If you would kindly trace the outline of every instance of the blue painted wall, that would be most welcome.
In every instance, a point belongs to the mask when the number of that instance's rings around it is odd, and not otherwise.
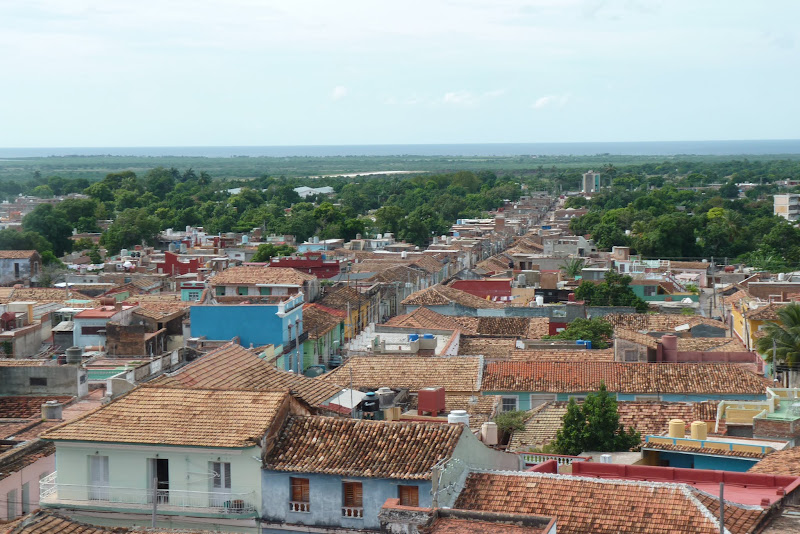
[[[419,507],[431,507],[431,481],[407,481],[387,479],[348,477],[316,474],[290,473],[262,470],[262,480],[263,518],[268,521],[321,526],[333,526],[352,529],[380,529],[378,514],[386,499],[398,497],[398,485],[419,485]],[[360,519],[342,517],[341,509],[343,501],[342,480],[362,482],[364,517]],[[309,479],[309,491],[310,513],[289,511],[290,493],[290,478],[293,476]]]
[[[742,458],[684,453],[659,451],[659,458],[669,461],[669,466],[672,467],[714,470],[720,470],[736,472],[747,472],[759,459]]]
[[[224,340],[239,336],[242,346],[248,347],[251,343],[255,346],[268,344],[285,345],[288,341],[288,325],[293,323],[299,318],[302,332],[302,306],[298,306],[290,311],[283,317],[277,316],[278,306],[268,305],[199,305],[190,307],[191,333],[193,337],[205,336],[209,340]]]

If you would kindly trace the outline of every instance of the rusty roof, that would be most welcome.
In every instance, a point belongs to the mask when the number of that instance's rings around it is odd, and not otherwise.
[[[208,447],[241,448],[255,446],[273,422],[289,396],[289,392],[233,390],[193,389],[149,386],[140,386],[110,403],[74,420],[58,426],[42,434],[42,438],[46,440],[173,445]]]
[[[484,372],[482,389],[487,391],[561,392],[570,393],[598,391],[603,381],[609,391],[622,393],[764,395],[768,381],[738,365],[725,363],[659,363],[617,362],[550,362],[496,362],[488,363]]]
[[[445,285],[438,284],[413,293],[407,297],[402,301],[402,305],[421,306],[425,306],[448,305],[452,303],[459,304],[468,308],[476,308],[480,309],[489,308],[504,308],[503,304],[480,298],[471,294]]]
[[[478,390],[483,359],[478,357],[409,357],[387,356],[356,356],[348,359],[343,365],[332,371],[315,379],[349,384],[352,370],[352,383],[354,387],[377,387],[406,388],[413,392],[426,387],[444,387],[446,391],[470,393]]]
[[[279,369],[240,345],[231,343],[209,353],[183,367],[176,372],[161,376],[153,383],[166,387],[202,389],[241,389],[267,391],[272,390],[290,390],[296,396],[311,406],[319,406],[324,402],[341,392],[342,388],[334,383],[316,380]]]
[[[288,417],[276,445],[265,457],[264,465],[266,469],[299,473],[317,473],[347,476],[384,478],[408,480],[430,480],[432,467],[443,460],[451,457],[464,429],[463,425],[451,425],[436,423],[374,421],[322,416],[298,417]]]
[[[302,286],[306,281],[315,280],[316,277],[291,268],[285,268],[261,266],[240,266],[228,268],[209,279],[212,286],[229,285],[249,285],[262,284],[291,285]]]

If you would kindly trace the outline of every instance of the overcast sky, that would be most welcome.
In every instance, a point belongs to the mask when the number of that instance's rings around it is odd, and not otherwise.
[[[799,1],[707,0],[535,0],[365,1],[343,0],[0,0],[0,146],[147,146],[632,141],[800,138],[800,5]]]

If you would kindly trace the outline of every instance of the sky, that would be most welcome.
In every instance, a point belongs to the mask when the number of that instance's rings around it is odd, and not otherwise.
[[[800,2],[793,0],[758,2],[750,0],[403,0],[0,0],[0,147],[233,146],[387,144],[579,142],[757,139],[800,139]]]

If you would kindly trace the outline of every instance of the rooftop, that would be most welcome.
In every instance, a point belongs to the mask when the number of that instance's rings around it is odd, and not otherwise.
[[[485,308],[504,308],[503,304],[490,301],[450,287],[438,284],[411,294],[402,301],[402,304],[408,306],[427,306],[448,305],[452,303],[461,305],[470,308],[484,309]]]
[[[719,523],[706,505],[700,502],[695,491],[685,485],[679,484],[597,479],[538,473],[500,473],[472,472],[467,478],[466,484],[455,504],[455,508],[506,513],[523,513],[556,516],[559,534],[584,534],[590,532],[600,534],[718,534]],[[763,512],[759,509],[747,514],[749,521],[742,521],[745,527],[754,527],[761,519]],[[735,528],[732,533],[749,532],[749,529]],[[725,517],[736,518],[732,511]]]
[[[278,369],[252,352],[237,344],[228,344],[203,356],[174,372],[163,375],[154,381],[156,385],[173,388],[214,389],[241,389],[267,391],[283,390],[287,389],[311,406],[318,406],[340,392],[342,388],[334,383],[317,380]]]
[[[287,402],[288,392],[266,392],[239,390],[194,389],[141,386],[110,403],[83,416],[47,431],[41,437],[47,440],[172,445],[236,448],[255,446],[274,420],[280,409]]]
[[[546,349],[536,349],[514,350],[509,355],[511,360],[528,362],[537,361],[572,361],[583,362],[606,361],[614,361],[614,349],[593,349],[587,350],[571,349],[563,349],[559,347],[550,350]]]
[[[681,394],[721,394],[762,395],[766,394],[767,380],[735,364],[719,363],[639,363],[617,362],[566,362],[549,361],[545,362],[496,362],[488,363],[484,372],[483,391],[523,391],[560,393],[597,391],[603,381],[610,392],[624,393]]]
[[[0,250],[0,259],[27,259],[38,253],[36,250]]]
[[[447,392],[458,392],[471,393],[479,390],[481,369],[483,364],[483,359],[478,357],[410,357],[384,356],[357,356],[350,358],[340,367],[316,379],[347,384],[351,383],[356,388],[375,388],[383,386],[393,388],[406,388],[413,392],[426,387],[443,386]]]
[[[316,277],[291,268],[286,268],[259,266],[241,266],[229,268],[213,276],[210,280],[211,286],[228,285],[253,285],[257,284],[302,286],[306,281],[315,280]]]
[[[464,426],[434,423],[373,421],[330,417],[288,417],[274,449],[267,454],[264,464],[266,469],[302,473],[317,473],[343,475],[354,477],[375,477],[407,480],[412,479],[430,479],[432,467],[440,461],[451,456],[464,430]]]

